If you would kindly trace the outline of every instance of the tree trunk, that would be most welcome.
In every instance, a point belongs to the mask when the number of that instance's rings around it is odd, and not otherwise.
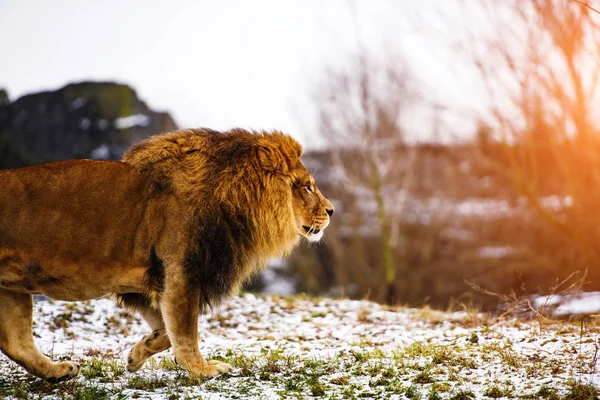
[[[386,284],[385,303],[389,305],[396,305],[397,303],[396,287],[394,282],[387,282]]]
[[[372,185],[377,205],[378,220],[380,228],[381,244],[382,257],[385,276],[386,295],[384,300],[386,304],[394,305],[397,299],[395,284],[396,280],[396,268],[393,257],[393,250],[391,244],[391,227],[384,201],[381,180],[378,169],[373,160],[371,158],[372,178]]]

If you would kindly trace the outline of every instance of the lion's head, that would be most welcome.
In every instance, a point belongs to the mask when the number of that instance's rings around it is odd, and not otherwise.
[[[314,242],[318,241],[322,238],[324,229],[329,225],[330,219],[334,212],[334,208],[330,201],[324,197],[318,188],[312,175],[299,163],[292,186],[292,201],[297,228],[300,234],[309,241]]]
[[[187,250],[186,263],[189,275],[204,287],[209,280],[219,283],[205,291],[208,303],[235,289],[252,273],[264,266],[270,258],[286,256],[302,237],[312,242],[320,240],[334,210],[333,206],[317,189],[314,179],[300,160],[302,149],[299,143],[289,136],[278,132],[252,132],[236,129],[221,133],[203,129],[172,132],[152,137],[134,146],[126,152],[123,160],[131,165],[151,182],[156,192],[173,194],[188,206],[193,231]]]

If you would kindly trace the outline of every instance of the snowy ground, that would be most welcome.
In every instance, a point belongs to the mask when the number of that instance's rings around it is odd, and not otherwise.
[[[193,381],[173,363],[168,352],[147,364],[137,373],[125,373],[122,359],[130,347],[149,331],[139,319],[104,299],[86,303],[36,302],[34,335],[40,348],[54,359],[71,358],[82,363],[82,377],[69,382],[53,385],[31,377],[4,356],[0,354],[0,398],[33,398],[120,399],[135,398],[170,399],[201,398],[205,399],[254,398],[258,399],[305,398],[477,399],[481,398],[576,399],[594,398],[600,376],[597,365],[599,327],[593,318],[578,322],[549,322],[508,319],[495,320],[490,316],[465,312],[445,313],[428,309],[390,308],[364,301],[258,296],[248,294],[232,299],[199,321],[201,340],[200,347],[204,355],[224,360],[236,366],[233,373],[203,382]]]
[[[548,314],[554,315],[556,317],[567,317],[575,315],[600,315],[600,292],[580,292],[572,294],[543,296],[533,296],[533,300],[532,305]]]

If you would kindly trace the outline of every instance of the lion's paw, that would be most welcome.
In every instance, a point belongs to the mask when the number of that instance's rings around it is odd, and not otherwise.
[[[198,371],[190,371],[195,375],[207,378],[212,378],[224,373],[226,373],[230,371],[232,367],[229,364],[215,360],[211,360],[206,364]]]
[[[143,346],[140,346],[139,342],[130,352],[127,357],[127,363],[126,367],[127,371],[132,372],[138,371],[143,365],[149,356],[149,353],[145,352]]]
[[[216,360],[209,360],[209,361],[194,365],[195,364],[188,364],[184,363],[180,364],[183,367],[189,371],[191,375],[198,377],[207,378],[212,378],[224,373],[228,373],[232,368],[232,366],[226,363]]]
[[[52,369],[48,375],[45,379],[52,383],[57,383],[69,379],[76,377],[79,373],[81,369],[80,365],[78,363],[67,361],[63,361],[65,362],[55,363]]]
[[[140,369],[148,358],[157,353],[165,350],[170,347],[170,342],[165,330],[154,330],[153,332],[143,337],[133,348],[127,356],[127,370],[130,372],[134,372]]]
[[[216,360],[209,360],[207,365],[214,367],[218,372],[219,373],[227,373],[231,371],[232,367],[230,364]]]

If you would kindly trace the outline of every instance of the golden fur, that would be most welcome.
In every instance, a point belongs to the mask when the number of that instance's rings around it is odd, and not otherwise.
[[[179,131],[155,136],[128,149],[122,162],[74,160],[0,172],[0,304],[4,305],[0,318],[0,350],[35,375],[48,379],[60,379],[77,375],[80,366],[69,361],[55,363],[40,353],[33,342],[31,331],[32,294],[44,294],[55,299],[75,301],[115,294],[121,303],[137,310],[154,330],[133,347],[128,359],[128,370],[138,370],[147,358],[172,346],[177,362],[196,376],[213,376],[229,370],[229,365],[218,361],[205,361],[198,349],[197,317],[207,307],[236,291],[247,278],[261,270],[270,258],[286,256],[303,236],[314,242],[320,239],[333,211],[331,203],[323,197],[300,160],[302,149],[291,137],[278,132],[253,132],[237,129],[222,133],[206,130]]]

